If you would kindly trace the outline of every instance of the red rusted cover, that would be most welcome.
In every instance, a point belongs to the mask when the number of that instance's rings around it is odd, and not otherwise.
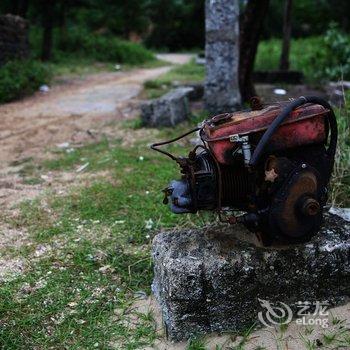
[[[263,134],[273,121],[280,113],[287,103],[277,103],[260,110],[244,112],[237,112],[230,114],[224,114],[213,117],[204,127],[204,134],[210,148],[220,163],[226,164],[230,164],[233,158],[232,153],[237,146],[235,143],[230,142],[229,136],[237,134],[241,135],[249,135],[249,139],[253,147],[256,146]],[[271,138],[268,150],[272,152],[282,149],[291,148],[304,145],[324,142],[326,137],[325,126],[325,115],[330,111],[319,105],[311,104],[307,104],[293,111],[290,117],[282,124]]]

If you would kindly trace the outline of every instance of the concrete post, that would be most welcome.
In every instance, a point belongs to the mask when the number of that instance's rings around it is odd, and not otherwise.
[[[241,101],[238,78],[239,50],[239,0],[206,0],[206,19],[205,23],[206,29],[206,68],[207,72],[205,86],[205,102],[206,108],[210,113],[215,114],[234,111],[239,108]]]

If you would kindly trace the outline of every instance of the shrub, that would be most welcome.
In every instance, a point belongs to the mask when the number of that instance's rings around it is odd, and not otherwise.
[[[155,59],[153,53],[139,44],[125,41],[111,35],[104,35],[91,33],[81,28],[77,28],[70,30],[69,34],[63,39],[61,39],[57,47],[58,50],[68,53],[77,54],[81,54],[85,57],[94,59],[98,61],[102,61],[129,64],[141,64]]]
[[[343,79],[350,79],[350,37],[339,29],[337,25],[333,23],[330,27],[326,33],[324,40],[326,47],[326,54],[324,58],[324,72],[327,78],[335,80]]]
[[[325,80],[331,80],[350,79],[350,36],[344,32],[340,31],[337,25],[332,24],[326,33],[324,37],[311,37],[307,38],[293,39],[291,43],[290,59],[291,69],[299,70],[303,72],[307,80],[313,82],[319,82]],[[281,40],[277,39],[273,39],[266,41],[262,41],[259,45],[255,67],[256,70],[273,70],[278,68],[281,50]]]
[[[320,79],[320,60],[325,56],[326,46],[322,37],[310,37],[308,38],[293,39],[291,42],[290,61],[290,68],[294,70],[299,70],[303,72],[308,81],[315,81]],[[278,69],[281,52],[282,43],[280,39],[273,39],[260,42],[256,59],[255,66],[255,70],[274,70]]]
[[[16,61],[11,61],[0,67],[0,103],[8,102],[29,94],[37,90],[41,85],[50,82],[50,73],[46,66],[39,62],[35,61],[26,61],[14,60]]]

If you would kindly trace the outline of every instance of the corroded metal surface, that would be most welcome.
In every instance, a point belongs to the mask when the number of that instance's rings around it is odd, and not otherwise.
[[[209,121],[204,128],[205,138],[208,143],[210,148],[220,163],[227,164],[232,163],[232,152],[238,146],[230,141],[229,136],[237,134],[244,135],[249,134],[250,139],[253,144],[258,142],[264,132],[281,111],[284,105],[279,103],[267,107],[261,110],[255,110],[247,112],[238,112],[230,114],[224,114],[216,116]],[[297,108],[272,137],[269,146],[269,151],[274,151],[282,149],[323,142],[325,139],[325,125],[324,116],[329,112],[320,105],[306,105],[308,106]]]

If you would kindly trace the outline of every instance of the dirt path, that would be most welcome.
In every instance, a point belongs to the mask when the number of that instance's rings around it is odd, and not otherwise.
[[[0,136],[0,205],[2,209],[2,215],[8,219],[16,220],[18,213],[16,205],[25,200],[37,198],[49,188],[64,191],[75,183],[88,180],[86,174],[43,174],[43,182],[39,184],[31,184],[25,183],[20,172],[31,157],[35,161],[48,158],[51,153],[46,151],[62,142],[74,147],[89,142],[95,142],[103,135],[117,132],[112,122],[134,117],[138,112],[138,97],[146,80],[156,78],[172,69],[171,64],[183,64],[189,61],[192,56],[184,54],[165,54],[157,57],[170,63],[169,66],[149,69],[138,69],[122,72],[109,72],[94,74],[81,78],[69,78],[62,84],[53,85],[48,93],[43,94],[39,92],[32,96],[22,100],[0,106],[0,117],[1,121]],[[4,220],[0,224],[0,279],[10,273],[18,273],[22,271],[25,263],[20,257],[9,258],[5,253],[9,248],[18,249],[24,245],[30,244],[26,230],[13,228],[7,225]],[[134,135],[122,135],[128,138],[137,137],[137,130]]]
[[[91,137],[91,133],[87,132],[92,129],[99,129],[112,121],[128,118],[142,88],[142,84],[147,80],[155,78],[169,71],[172,66],[166,66],[161,68],[147,69],[139,69],[123,72],[110,72],[95,74],[82,78],[69,80],[62,85],[53,86],[47,94],[38,93],[31,97],[24,100],[0,106],[1,127],[0,132],[0,170],[17,160],[38,155],[47,147],[61,142],[82,142],[85,137]],[[157,55],[160,58],[174,64],[183,64],[191,60],[191,55],[180,54]]]

